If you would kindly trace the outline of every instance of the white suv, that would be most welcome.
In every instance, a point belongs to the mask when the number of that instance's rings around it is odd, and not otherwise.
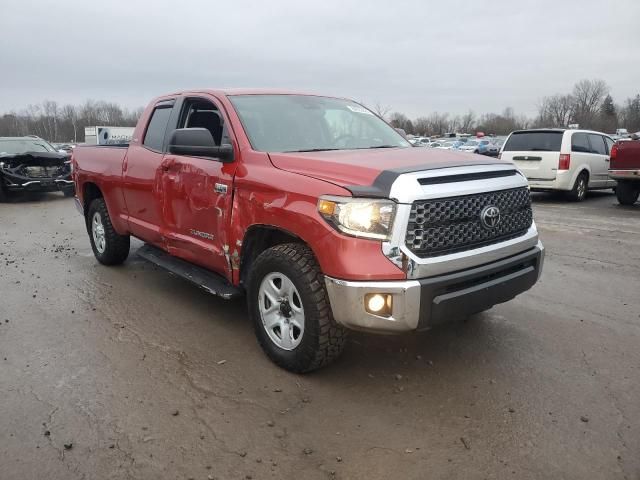
[[[531,129],[511,132],[500,151],[500,158],[513,161],[521,172],[527,177],[530,188],[534,191],[546,191],[557,190],[566,191],[571,199],[579,201],[584,199],[588,189],[596,189],[615,188],[616,181],[609,178],[608,173],[610,152],[614,142],[609,136],[599,132],[584,130],[560,129]]]

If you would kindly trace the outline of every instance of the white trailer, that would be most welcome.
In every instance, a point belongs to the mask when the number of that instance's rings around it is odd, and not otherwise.
[[[91,127],[85,127],[85,143],[91,145],[127,144],[131,141],[135,127],[121,127],[99,126],[93,126]]]

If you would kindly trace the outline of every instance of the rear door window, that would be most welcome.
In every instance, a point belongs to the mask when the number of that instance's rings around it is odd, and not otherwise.
[[[589,139],[591,147],[591,153],[602,155],[607,155],[606,144],[605,146],[604,138],[600,135],[593,134],[589,134]]]
[[[172,110],[172,106],[164,106],[160,107],[156,107],[152,115],[144,137],[143,144],[150,149],[157,151],[163,151],[164,140],[167,127]]]
[[[609,155],[614,144],[614,142],[611,138],[605,137],[605,141],[607,148],[607,155]]]
[[[591,153],[591,147],[589,143],[588,136],[586,133],[574,133],[572,136],[572,144],[571,148],[572,152],[581,153]]]
[[[514,132],[509,138],[504,147],[504,151],[544,151],[559,152],[561,147],[563,131],[524,131],[522,132]]]

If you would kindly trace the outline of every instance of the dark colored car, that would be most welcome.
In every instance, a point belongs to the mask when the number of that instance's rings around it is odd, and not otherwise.
[[[72,170],[70,158],[68,154],[61,153],[46,141],[38,137],[32,136],[24,137],[0,137],[0,201],[4,201],[10,192],[20,191],[43,192],[62,191],[65,196],[73,196],[75,192],[73,181],[71,177]]]

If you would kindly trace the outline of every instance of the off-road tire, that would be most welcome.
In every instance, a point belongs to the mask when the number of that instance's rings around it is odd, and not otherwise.
[[[618,202],[622,205],[633,205],[637,201],[640,194],[640,182],[622,181],[618,181],[618,183],[615,191]]]
[[[90,203],[86,218],[86,224],[93,252],[97,260],[104,265],[118,265],[123,263],[128,256],[130,248],[130,237],[127,235],[120,235],[115,231],[111,222],[107,208],[103,198],[97,198]],[[106,242],[104,252],[100,252],[96,247],[92,231],[92,220],[96,212],[99,212],[101,217],[104,228],[104,233]]]
[[[586,198],[588,190],[588,183],[589,177],[587,172],[583,171],[577,177],[574,184],[573,188],[568,192],[567,196],[569,200],[576,202],[581,202]],[[581,188],[581,181],[584,185],[584,188]]]
[[[309,372],[324,366],[336,359],[343,351],[346,342],[347,330],[334,321],[323,275],[310,247],[300,243],[289,243],[275,246],[266,250],[258,256],[252,265],[248,283],[248,306],[257,339],[262,348],[272,361],[279,366],[294,373]],[[274,271],[285,275],[292,281],[299,293],[305,313],[303,337],[299,345],[292,350],[284,350],[271,341],[264,328],[259,308],[259,288],[264,277]]]

